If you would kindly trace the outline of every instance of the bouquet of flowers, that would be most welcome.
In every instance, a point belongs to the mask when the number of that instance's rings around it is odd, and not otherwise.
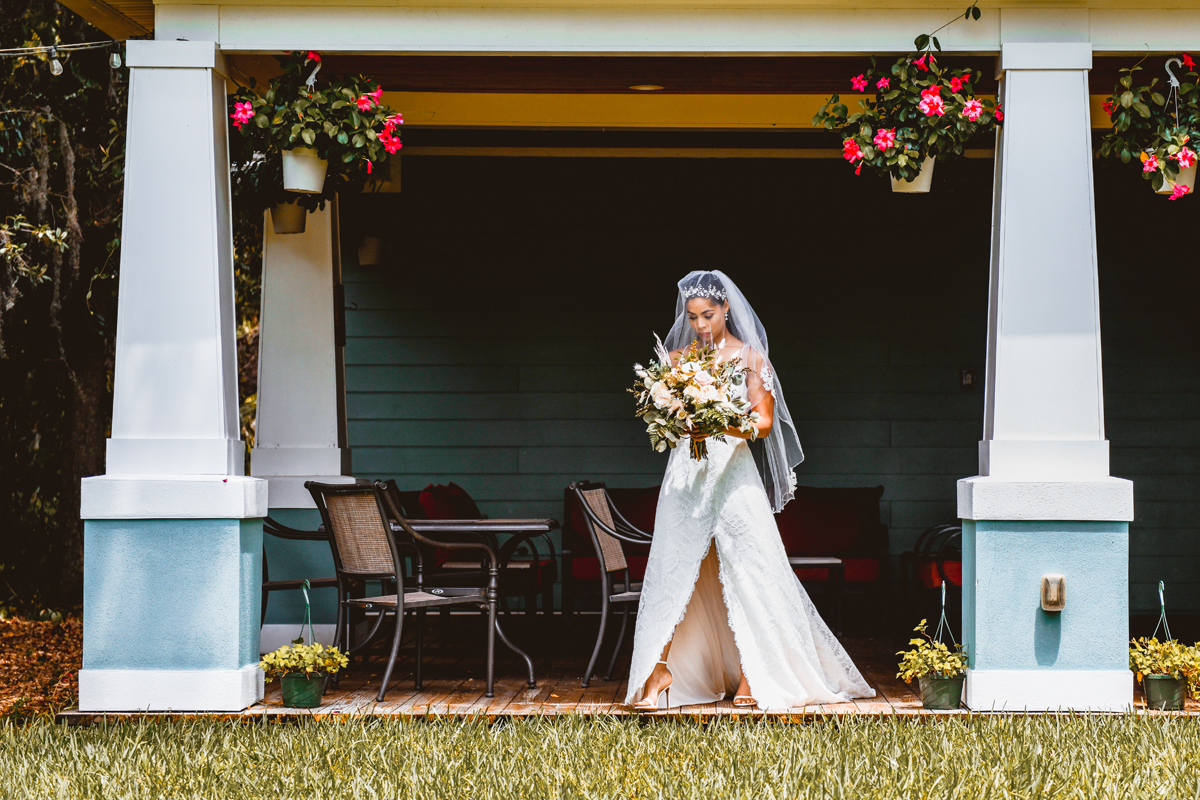
[[[697,460],[707,459],[706,436],[724,441],[727,430],[732,427],[756,437],[758,415],[736,389],[747,379],[740,358],[717,361],[721,347],[700,346],[694,341],[682,354],[675,365],[660,339],[655,349],[655,357],[647,368],[635,363],[634,369],[639,381],[630,391],[637,397],[637,413],[646,423],[651,446],[659,453],[674,448],[682,438],[689,438],[692,457]]]

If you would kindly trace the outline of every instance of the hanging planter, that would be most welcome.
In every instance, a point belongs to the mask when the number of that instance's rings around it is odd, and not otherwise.
[[[881,69],[872,56],[869,69],[850,79],[852,90],[864,94],[855,113],[834,93],[813,118],[813,125],[838,132],[842,139],[843,158],[855,167],[856,176],[865,167],[873,173],[890,176],[892,190],[899,193],[929,193],[935,159],[946,160],[963,154],[965,143],[978,133],[992,131],[1003,119],[1003,110],[990,99],[977,99],[973,93],[978,74],[970,69],[941,69],[931,49],[922,49],[920,56],[908,55]],[[923,35],[916,40],[917,48],[939,47],[936,38]]]
[[[282,701],[285,707],[296,708],[319,708],[327,681],[328,676],[324,674],[318,674],[308,675],[303,672],[292,672],[284,674],[280,677]]]
[[[965,676],[946,677],[935,675],[923,675],[918,677],[919,689],[923,707],[932,710],[953,710],[961,706]]]
[[[1184,54],[1167,60],[1164,66],[1168,77],[1167,86],[1161,92],[1158,78],[1152,78],[1148,84],[1134,86],[1134,80],[1142,62],[1120,70],[1121,76],[1111,95],[1103,103],[1113,128],[1103,137],[1097,151],[1098,156],[1119,158],[1124,163],[1140,163],[1142,178],[1150,182],[1153,190],[1175,200],[1194,191],[1198,157],[1193,140],[1200,131],[1200,90],[1196,87],[1200,77],[1190,56]],[[1182,84],[1172,69],[1172,65],[1187,69]]]
[[[1184,709],[1185,699],[1188,693],[1188,680],[1184,677],[1174,677],[1170,675],[1144,675],[1142,681],[1145,693],[1146,707],[1151,710],[1180,711]]]
[[[282,151],[283,179],[283,188],[287,191],[309,194],[317,194],[323,191],[328,162],[320,157],[316,148],[308,146],[299,146],[293,149]]]
[[[1181,643],[1172,637],[1165,612],[1164,583],[1159,580],[1158,593],[1160,604],[1160,617],[1151,638],[1130,639],[1129,656],[1130,669],[1144,688],[1147,709],[1182,711],[1187,695],[1200,698],[1200,643],[1190,646]],[[1167,639],[1159,642],[1157,636],[1160,627]]]
[[[291,200],[273,205],[270,210],[273,232],[278,235],[304,233],[306,226],[307,209],[296,200]]]
[[[897,179],[894,175],[890,176],[891,190],[897,193],[929,193],[935,165],[936,156],[927,156],[922,163],[918,175],[913,179],[909,180]]]
[[[363,238],[358,247],[358,261],[360,266],[375,266],[380,264],[382,260],[384,249],[384,238],[368,236]]]

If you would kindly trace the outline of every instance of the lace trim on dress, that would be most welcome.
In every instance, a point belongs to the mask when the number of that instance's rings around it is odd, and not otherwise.
[[[774,393],[774,377],[771,369],[769,365],[764,365],[761,374],[761,379],[763,386],[767,392]]]

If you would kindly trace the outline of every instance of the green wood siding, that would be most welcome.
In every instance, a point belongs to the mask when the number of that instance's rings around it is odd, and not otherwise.
[[[842,162],[824,160],[475,158],[406,158],[404,193],[344,205],[349,440],[356,476],[397,478],[407,489],[453,480],[466,488],[489,516],[562,516],[562,490],[572,479],[600,479],[616,486],[652,486],[660,481],[666,457],[650,451],[628,394],[632,362],[649,358],[655,330],[664,335],[672,322],[676,281],[692,268],[722,268],[739,282],[768,327],[771,352],[808,457],[798,470],[800,483],[825,486],[884,485],[883,518],[891,527],[893,553],[905,552],[924,528],[956,519],[955,480],[976,473],[984,393],[960,388],[960,370],[973,367],[983,379],[993,164],[981,159],[941,165],[929,196],[893,195],[883,181],[853,176]],[[1097,169],[1108,422],[1114,474],[1135,479],[1139,514],[1133,531],[1133,609],[1149,608],[1145,588],[1161,577],[1171,584],[1175,607],[1200,608],[1200,588],[1193,577],[1197,544],[1200,370],[1194,317],[1187,307],[1197,295],[1196,271],[1173,266],[1166,220],[1188,211],[1192,198],[1169,204],[1122,170]],[[391,260],[379,268],[356,266],[353,230],[364,221],[392,237]],[[1163,236],[1162,255],[1147,256],[1145,238],[1128,245],[1130,209]]]

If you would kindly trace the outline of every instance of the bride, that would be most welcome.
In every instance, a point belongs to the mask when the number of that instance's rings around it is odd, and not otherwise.
[[[767,357],[767,337],[759,319],[732,281],[720,271],[693,271],[680,281],[675,322],[665,343],[674,360],[693,340],[720,347],[720,360],[739,358],[747,376],[741,387],[759,418],[756,428],[763,448],[759,465],[743,433],[730,428],[725,441],[709,440],[707,460],[694,461],[687,446],[677,446],[670,455],[658,502],[653,539],[642,588],[626,702],[638,710],[716,702],[734,691],[734,706],[780,708],[841,701],[875,695],[822,619],[791,569],[773,517],[794,495],[794,468],[804,456],[778,380]]]

